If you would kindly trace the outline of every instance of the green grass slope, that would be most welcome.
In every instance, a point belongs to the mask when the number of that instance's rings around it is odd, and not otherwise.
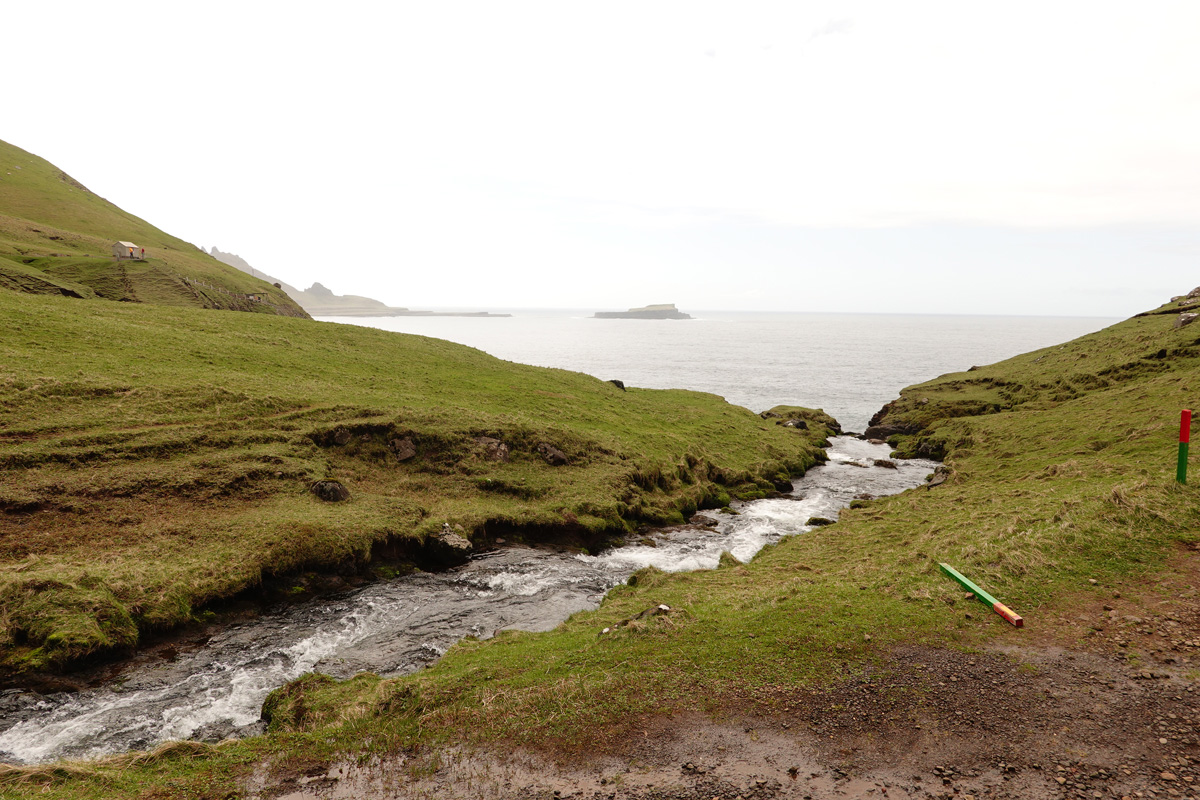
[[[276,692],[266,703],[272,731],[267,737],[208,749],[201,758],[129,768],[130,757],[93,767],[85,780],[48,786],[49,796],[77,797],[96,787],[128,797],[168,783],[182,794],[220,797],[262,761],[298,768],[441,741],[501,740],[577,753],[639,736],[647,717],[693,711],[712,714],[781,713],[804,707],[812,687],[882,668],[892,647],[1014,645],[1036,638],[1069,644],[1084,608],[1097,608],[1119,590],[1122,604],[1153,616],[1162,575],[1196,573],[1200,538],[1200,473],[1186,486],[1174,481],[1179,409],[1194,404],[1200,384],[1200,327],[1174,327],[1177,311],[1143,315],[1074,341],[908,388],[876,422],[891,427],[900,450],[943,453],[948,472],[945,482],[889,498],[857,503],[836,524],[785,540],[746,565],[727,560],[716,570],[672,576],[646,570],[608,596],[599,610],[576,615],[551,634],[506,633],[486,642],[464,641],[430,670],[389,681],[367,674],[343,683],[312,675]],[[963,595],[936,567],[948,561],[1025,616],[1026,626],[1018,630]],[[672,613],[632,622],[602,636],[600,631],[662,602]],[[1150,657],[1135,640],[1111,654],[1134,665]],[[44,771],[30,793],[56,780]]]
[[[53,164],[0,140],[0,287],[28,293],[128,301],[163,305],[229,309],[296,316],[307,316],[282,290],[219,262],[195,246],[172,236],[102,199]],[[111,255],[111,244],[116,241],[132,241],[147,251],[145,260],[117,262]],[[256,295],[260,301],[248,300],[247,295]]]
[[[201,604],[259,584],[263,577],[323,566],[362,565],[382,550],[402,551],[449,526],[478,541],[494,537],[570,536],[588,546],[628,532],[639,522],[677,522],[697,507],[726,505],[731,496],[761,496],[817,461],[825,431],[816,412],[784,410],[819,423],[799,432],[703,393],[621,389],[583,374],[518,365],[445,341],[283,317],[0,293],[0,663],[10,671],[61,666],[89,653],[131,646],[143,631],[185,623]],[[352,495],[346,502],[323,502],[309,488],[323,479],[340,481]],[[569,463],[552,465],[543,444],[560,450]]]
[[[1200,327],[1175,328],[1175,313],[1140,316],[1078,340],[905,389],[880,421],[909,431],[895,436],[901,450],[943,454],[949,474],[944,483],[854,505],[834,525],[785,540],[748,564],[683,575],[649,573],[610,594],[599,612],[578,615],[551,635],[512,634],[490,642],[467,642],[453,649],[435,668],[417,676],[382,681],[365,675],[348,684],[301,683],[279,693],[270,706],[277,730],[324,735],[392,731],[398,741],[427,740],[431,731],[462,738],[502,738],[574,749],[623,736],[646,715],[701,712],[779,711],[803,705],[807,688],[854,674],[900,645],[964,646],[1053,634],[1061,621],[1120,587],[1131,603],[1169,566],[1195,568],[1200,531],[1200,473],[1186,486],[1174,482],[1179,410],[1194,403],[1200,386]],[[1025,616],[1026,628],[1017,630],[977,603],[963,607],[961,590],[938,571],[940,561],[951,563]],[[598,637],[599,630],[661,602],[673,607],[672,614]],[[1133,663],[1148,656],[1132,646],[1121,653]]]

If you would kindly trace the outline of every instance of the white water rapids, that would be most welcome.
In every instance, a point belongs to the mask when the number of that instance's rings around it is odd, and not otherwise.
[[[335,598],[322,598],[224,629],[198,650],[182,653],[173,661],[137,666],[113,683],[95,689],[44,696],[12,689],[0,696],[0,762],[35,763],[64,758],[86,758],[133,749],[144,749],[170,739],[214,739],[260,732],[260,708],[268,692],[310,671],[345,678],[363,670],[388,675],[412,672],[434,660],[465,635],[486,638],[505,628],[539,631],[551,629],[575,612],[596,608],[605,592],[639,569],[651,565],[670,572],[715,568],[723,550],[746,562],[765,545],[809,529],[806,523],[811,517],[833,518],[858,495],[882,496],[920,485],[937,464],[923,460],[895,461],[896,469],[875,465],[875,459],[888,459],[888,447],[838,436],[827,450],[830,460],[795,482],[791,496],[738,504],[739,515],[704,512],[719,521],[715,529],[667,531],[653,535],[655,546],[625,546],[594,556],[572,555],[531,548],[511,548],[483,554],[461,567],[444,573],[421,573],[371,585]]]

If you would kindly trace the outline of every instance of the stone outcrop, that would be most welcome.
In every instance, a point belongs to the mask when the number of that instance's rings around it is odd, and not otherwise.
[[[495,438],[484,436],[480,436],[475,439],[476,444],[482,447],[482,455],[485,460],[506,463],[509,459],[509,447],[503,442]]]
[[[537,450],[550,465],[555,466],[561,466],[568,464],[568,458],[562,451],[546,442],[542,442],[537,445]]]
[[[874,440],[885,441],[890,437],[894,435],[899,435],[911,433],[907,427],[899,425],[883,424],[869,426],[862,436],[869,440]]]
[[[310,487],[310,490],[315,496],[324,501],[329,502],[339,502],[348,500],[351,496],[348,490],[341,482],[334,480],[322,480],[314,482]]]
[[[393,439],[389,444],[396,456],[398,461],[406,461],[414,458],[417,454],[416,446],[411,437]]]

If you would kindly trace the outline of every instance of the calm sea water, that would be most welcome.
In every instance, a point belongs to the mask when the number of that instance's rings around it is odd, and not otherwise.
[[[796,313],[692,312],[694,320],[599,320],[582,311],[514,310],[509,318],[407,317],[369,318],[325,318],[330,321],[435,337],[465,344],[513,362],[568,369],[647,388],[682,388],[714,393],[757,412],[782,404],[822,408],[839,420],[846,430],[863,431],[870,417],[905,386],[1076,338],[1119,321],[1111,318],[937,315],[901,315]]]

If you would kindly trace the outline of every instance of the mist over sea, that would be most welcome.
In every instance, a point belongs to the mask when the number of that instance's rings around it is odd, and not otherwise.
[[[730,402],[758,412],[782,404],[822,408],[850,431],[864,431],[870,417],[905,386],[1070,340],[1116,323],[1118,318],[1072,317],[730,312],[687,310],[695,320],[591,320],[590,311],[489,309],[514,314],[507,318],[427,317],[321,318],[330,321],[435,337],[469,345],[508,361],[580,371],[605,380],[620,379],[632,387],[690,389],[718,394]]]

